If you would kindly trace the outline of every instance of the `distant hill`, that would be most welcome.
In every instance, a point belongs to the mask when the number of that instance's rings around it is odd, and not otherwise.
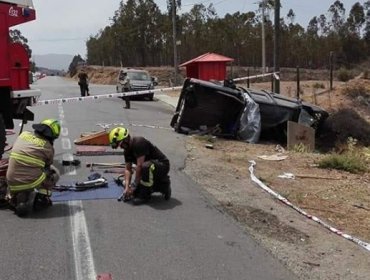
[[[68,71],[68,68],[74,56],[73,55],[63,54],[48,54],[44,55],[33,55],[32,60],[36,63],[36,67],[41,67],[51,69]]]

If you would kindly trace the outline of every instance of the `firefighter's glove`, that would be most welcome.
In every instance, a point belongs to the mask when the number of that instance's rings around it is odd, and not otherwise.
[[[120,201],[127,202],[131,200],[132,198],[132,196],[130,195],[126,195],[128,194],[124,191],[121,196],[116,200]]]

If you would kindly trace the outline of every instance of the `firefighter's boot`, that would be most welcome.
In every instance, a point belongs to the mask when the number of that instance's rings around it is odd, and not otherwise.
[[[162,180],[161,179],[160,185],[161,183],[161,191],[164,196],[165,201],[166,200],[169,200],[171,197],[172,192],[171,187],[170,177],[168,176],[166,176],[166,178]]]
[[[7,197],[7,186],[5,182],[1,182],[0,180],[0,208],[5,208],[9,207],[9,203]]]
[[[50,198],[50,196],[39,193],[37,193],[35,199],[33,206],[33,210],[38,211],[45,209],[52,206],[52,202]]]
[[[27,192],[20,192],[15,195],[15,212],[19,217],[23,217],[29,214],[33,208],[35,198],[36,194],[34,191],[29,191]]]
[[[134,205],[138,205],[146,203],[151,199],[152,187],[147,187],[140,184],[139,184],[134,191],[133,196],[133,203]]]

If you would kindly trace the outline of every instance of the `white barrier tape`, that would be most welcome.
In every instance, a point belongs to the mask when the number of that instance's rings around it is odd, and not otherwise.
[[[249,168],[249,169],[251,176],[252,181],[256,183],[264,190],[285,204],[289,206],[301,214],[314,221],[320,224],[331,231],[332,232],[340,236],[357,244],[362,247],[368,251],[370,251],[370,244],[350,235],[343,232],[331,226],[317,217],[309,214],[300,208],[294,205],[288,200],[284,197],[279,194],[268,187],[254,175],[254,167],[256,164],[256,162],[252,160],[253,161],[249,161],[251,164]]]
[[[57,99],[41,100],[36,102],[33,106],[46,105],[57,104],[72,103],[76,102],[111,98],[129,96],[138,96],[152,93],[172,91],[177,90],[181,90],[183,86],[179,86],[175,87],[163,88],[158,89],[139,91],[126,92],[96,95],[81,97],[61,98]],[[235,82],[240,81],[253,79],[261,77],[265,77],[267,76],[274,75],[274,77],[278,79],[279,72],[274,72],[270,73],[262,74],[252,76],[233,79]]]
[[[257,75],[244,77],[238,78],[233,79],[233,81],[238,81],[249,80],[263,77],[270,76],[274,76],[274,78],[279,80],[280,79],[279,77],[279,73],[281,72],[270,72],[272,73],[259,74]]]
[[[58,104],[71,103],[83,101],[102,99],[106,99],[111,98],[129,96],[138,96],[151,93],[162,92],[177,90],[181,89],[183,87],[181,86],[177,86],[179,87],[174,87],[157,89],[141,91],[126,92],[120,93],[114,93],[108,94],[96,95],[81,97],[62,98],[37,101],[34,105],[34,106],[45,105]]]
[[[120,126],[124,126],[124,127],[128,126],[139,127],[144,127],[148,128],[159,129],[172,130],[172,128],[165,127],[152,125],[139,124],[129,123],[109,123],[111,124],[105,123],[98,123],[97,126],[99,126],[103,128],[104,129],[108,129],[111,127]]]

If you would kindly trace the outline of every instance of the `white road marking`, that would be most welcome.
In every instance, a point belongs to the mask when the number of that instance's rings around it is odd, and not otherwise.
[[[72,233],[72,238],[74,257],[76,280],[96,280],[96,274],[94,262],[92,253],[86,221],[83,209],[82,201],[69,201],[70,217]]]
[[[72,242],[74,259],[75,269],[75,280],[96,280],[96,274],[92,251],[90,243],[87,225],[83,209],[82,201],[69,201],[69,205],[71,228]],[[64,117],[64,112],[63,107],[60,103],[58,106],[60,123],[62,124],[61,135],[62,135],[61,140],[63,152],[63,160],[71,161],[73,160],[73,156],[71,152],[72,146],[69,138],[69,134]],[[64,173],[68,175],[76,175],[76,170],[74,166],[64,166]]]
[[[68,128],[64,127],[62,127],[61,130],[61,135],[64,136],[68,136]]]
[[[62,142],[62,146],[63,150],[71,150],[71,142],[69,138],[64,138],[64,136],[61,140]]]

